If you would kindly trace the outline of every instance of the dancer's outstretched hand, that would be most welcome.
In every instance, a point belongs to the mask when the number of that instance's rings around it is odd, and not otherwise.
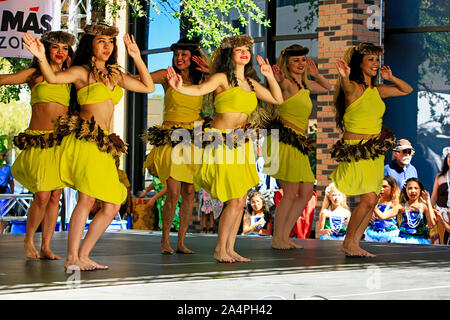
[[[337,59],[336,62],[336,68],[340,75],[344,78],[348,78],[350,74],[351,70],[351,69],[345,61],[346,60],[341,59]]]
[[[384,80],[391,81],[391,80],[393,76],[392,72],[389,66],[384,66],[380,68],[380,74],[382,79]]]
[[[139,48],[137,44],[133,35],[130,36],[129,34],[125,34],[123,38],[124,44],[130,57],[134,59],[141,56]]]
[[[278,66],[279,65],[273,65],[272,68],[273,73],[275,78],[278,83],[282,82],[285,78],[284,73],[282,71]]]
[[[257,57],[257,61],[260,66],[260,70],[261,74],[267,78],[274,77],[274,76],[271,65],[270,64],[267,57],[265,61],[261,56],[258,55]]]
[[[192,61],[193,61],[199,66],[195,68],[204,73],[209,73],[209,66],[207,62],[200,57],[198,56],[192,56]]]
[[[24,41],[24,45],[34,56],[40,60],[46,58],[45,55],[45,48],[41,41],[39,39],[35,38],[30,34],[29,33],[25,33],[22,37]]]
[[[177,74],[172,66],[168,66],[167,73],[167,77],[168,83],[174,90],[178,90],[182,86],[183,82],[181,75]]]

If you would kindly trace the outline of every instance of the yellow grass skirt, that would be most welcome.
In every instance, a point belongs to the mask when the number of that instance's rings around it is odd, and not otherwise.
[[[312,171],[308,156],[291,145],[280,142],[278,144],[272,143],[272,137],[270,134],[264,142],[263,151],[265,164],[263,172],[273,177],[273,178],[288,182],[304,182],[315,183],[315,177]],[[303,135],[300,131],[294,130],[298,133]]]
[[[192,184],[195,172],[201,160],[202,152],[201,148],[195,147],[193,143],[184,146],[181,142],[173,147],[171,144],[166,144],[159,146],[154,146],[147,157],[143,166],[144,172],[147,168],[152,175],[158,177],[163,182],[167,180],[170,177],[178,181]],[[176,126],[185,129],[193,129],[193,123],[188,125]],[[170,126],[161,126],[162,129],[166,128],[168,129],[173,127],[172,125]]]
[[[247,194],[248,190],[259,184],[259,177],[256,168],[254,145],[251,140],[231,149],[224,143],[219,144],[216,149],[212,143],[204,148],[203,154],[202,163],[197,169],[194,176],[194,185],[196,192],[202,188],[207,191],[211,195],[213,199],[219,199],[222,203],[232,199],[241,198]],[[221,134],[227,131],[213,128],[206,128],[205,132],[212,131]]]
[[[39,146],[36,146],[23,150],[16,159],[11,169],[13,177],[32,193],[43,191],[50,191],[60,189],[67,187],[61,180],[59,170],[60,165],[59,161],[61,153],[61,146],[55,146],[43,149]],[[29,135],[37,135],[46,134],[51,132],[54,130],[32,130],[28,129],[24,132]]]
[[[120,182],[114,158],[111,154],[99,150],[96,143],[77,139],[74,132],[69,135],[64,137],[61,144],[62,152],[60,164],[61,180],[70,187],[99,200],[116,204],[121,204],[126,200],[127,194],[127,188]]]
[[[339,162],[338,167],[334,170],[330,176],[331,180],[333,181],[338,190],[347,195],[359,195],[371,193],[375,193],[379,195],[384,177],[384,162],[385,156],[381,155],[372,160],[373,159],[347,162],[345,161]],[[353,145],[359,144],[361,140],[344,140],[344,144]],[[367,141],[363,139],[363,143]]]

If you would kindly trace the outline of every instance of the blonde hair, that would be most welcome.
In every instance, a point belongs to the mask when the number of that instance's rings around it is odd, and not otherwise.
[[[301,56],[306,55],[309,51],[309,49],[300,45],[296,44],[292,45],[287,47],[282,50],[276,64],[282,71],[286,78],[290,80],[295,83],[295,82],[290,72],[287,67],[289,60],[289,58],[293,56],[298,56],[289,54],[291,52],[296,52]],[[305,70],[303,74],[302,75],[302,81],[306,86],[307,84],[308,76],[307,72],[307,68],[305,68]]]
[[[326,196],[329,197],[331,193],[336,192],[342,194],[342,201],[340,205],[341,206],[346,209],[349,210],[349,207],[347,203],[347,198],[345,194],[338,190],[334,184],[335,183],[332,183],[326,187],[325,192]],[[331,205],[331,201],[329,201],[329,205]]]

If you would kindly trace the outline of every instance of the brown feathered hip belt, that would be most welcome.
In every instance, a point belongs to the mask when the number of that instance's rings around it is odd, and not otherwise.
[[[185,126],[182,125],[166,126],[159,125],[148,128],[145,134],[142,135],[141,138],[152,145],[157,147],[167,145],[174,147],[179,144],[183,144],[187,146],[194,142],[194,147],[203,148],[211,144],[216,145],[222,145],[224,142],[230,149],[238,147],[252,139],[256,139],[256,130],[250,128],[249,126],[228,131],[211,128],[212,119],[208,118],[204,121],[200,121],[199,125],[190,123]],[[211,129],[206,131],[203,129]]]
[[[59,136],[66,136],[75,133],[75,137],[80,140],[96,143],[100,151],[110,153],[115,158],[119,158],[122,154],[127,152],[127,144],[117,135],[113,133],[108,134],[98,125],[93,117],[89,120],[83,119],[77,115],[67,115],[58,117],[55,123],[55,133]]]
[[[192,141],[195,141],[203,132],[203,128],[209,127],[212,120],[209,117],[208,119],[196,121],[192,123],[168,126],[164,125],[158,125],[150,127],[147,130],[141,137],[144,141],[152,145],[157,147],[166,145],[170,145],[173,147],[181,143],[183,144],[190,145]]]
[[[297,149],[302,153],[308,155],[314,152],[316,148],[316,141],[312,138],[307,137],[297,132],[293,129],[283,124],[283,123],[279,117],[278,117],[269,121],[266,126],[266,129],[268,129],[268,135],[271,135],[271,129],[279,129],[279,141],[291,146]]]
[[[333,145],[330,150],[331,156],[338,162],[347,162],[372,159],[373,160],[378,157],[385,154],[395,146],[396,138],[394,133],[388,127],[383,127],[379,135],[366,141],[362,140],[357,144],[352,145],[346,144],[342,138]]]
[[[33,147],[39,147],[42,149],[50,148],[61,144],[63,136],[58,135],[56,132],[51,132],[40,134],[31,134],[26,131],[19,134],[13,138],[13,142],[16,147],[21,150],[26,150]]]

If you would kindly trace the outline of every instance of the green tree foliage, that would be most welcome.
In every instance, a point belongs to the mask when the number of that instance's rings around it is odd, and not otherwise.
[[[0,74],[10,74],[15,73],[28,67],[28,66],[31,61],[30,59],[14,58],[6,58],[0,57]],[[4,103],[7,104],[11,102],[20,100],[19,95],[22,89],[29,90],[27,84],[22,85],[6,85],[0,86],[0,103]]]
[[[129,4],[133,17],[147,17],[147,13],[142,5],[144,1],[158,14],[163,12],[170,15],[175,19],[189,22],[188,38],[200,37],[200,41],[204,48],[217,47],[225,36],[240,34],[239,27],[234,27],[224,19],[233,12],[238,14],[238,19],[242,27],[248,24],[250,19],[269,28],[270,22],[266,19],[262,10],[251,0],[154,0],[115,0],[93,0],[98,6],[98,10],[104,10],[108,5],[112,16],[114,18],[125,5]]]
[[[450,121],[448,117],[450,113],[450,103],[446,97],[441,95],[438,90],[444,90],[441,84],[439,89],[434,88],[433,80],[429,75],[439,75],[440,81],[447,87],[450,83],[450,70],[449,66],[450,46],[450,32],[431,32],[427,33],[423,33],[423,49],[421,52],[424,62],[419,67],[419,75],[418,86],[421,91],[420,97],[426,97],[431,108],[431,114],[432,120],[441,123],[443,134],[450,135]],[[420,26],[441,26],[450,25],[450,18],[449,14],[450,6],[450,2],[446,1],[436,1],[422,0],[419,7],[419,16]],[[436,112],[436,107],[443,104],[444,108],[444,113]]]

